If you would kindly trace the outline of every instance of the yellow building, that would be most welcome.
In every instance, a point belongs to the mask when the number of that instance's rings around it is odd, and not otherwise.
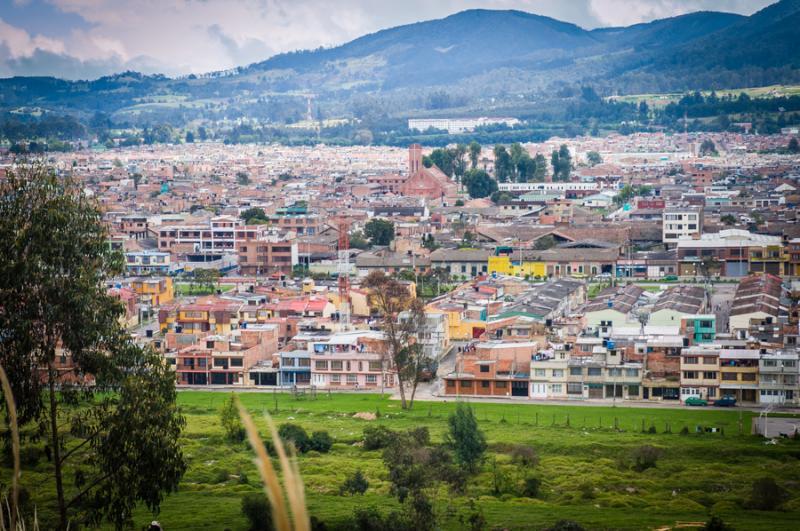
[[[493,273],[523,277],[546,277],[546,262],[531,261],[513,262],[510,256],[505,255],[499,256],[490,256],[488,259],[488,273]]]
[[[173,300],[174,294],[173,282],[171,277],[156,278],[148,277],[134,279],[131,284],[131,289],[138,294],[143,303],[156,307]]]
[[[447,333],[446,342],[462,340],[470,340],[479,336],[485,331],[486,325],[485,321],[467,316],[462,305],[445,303],[445,304],[428,306],[425,310],[426,314],[442,314],[446,317],[447,327],[446,326]]]

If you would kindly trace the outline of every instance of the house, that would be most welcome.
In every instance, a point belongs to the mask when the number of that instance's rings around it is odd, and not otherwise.
[[[588,303],[585,309],[585,316],[586,326],[604,329],[607,334],[612,327],[621,326],[631,320],[632,313],[644,291],[641,287],[631,284],[621,287],[612,287],[602,290],[594,300]]]
[[[709,345],[707,346],[696,346],[683,349],[680,356],[680,395],[681,402],[693,397],[707,400],[714,400],[720,397],[719,390],[720,359],[719,361],[720,350],[717,346]]]
[[[648,324],[659,326],[679,325],[684,316],[703,313],[706,308],[706,293],[704,288],[697,286],[681,285],[671,287],[660,293],[656,302],[649,315]]]
[[[457,354],[456,366],[453,372],[443,377],[446,395],[505,396],[529,397],[529,376],[531,358],[539,349],[539,342],[520,342],[484,341],[471,344],[463,351]]]
[[[760,351],[752,349],[722,349],[719,356],[720,376],[720,395],[734,397],[739,403],[744,402],[756,403],[759,395],[759,367]]]
[[[769,274],[762,275],[750,275],[739,282],[730,310],[729,329],[731,333],[746,332],[750,325],[751,320],[756,319],[769,323],[777,322],[779,317],[787,315],[787,305],[786,294],[780,278]]]
[[[158,307],[173,300],[174,296],[173,278],[169,277],[158,278],[152,277],[142,277],[131,280],[130,289],[134,291],[139,297],[142,302],[153,307]]]
[[[761,354],[759,361],[759,374],[758,383],[759,395],[758,399],[760,404],[797,405],[800,400],[799,392],[800,378],[800,356],[796,350],[769,350]]]
[[[169,275],[172,271],[171,256],[169,252],[165,252],[148,250],[142,251],[133,251],[125,253],[126,270],[129,275],[148,275],[152,274],[159,275]]]
[[[432,252],[430,256],[430,267],[435,270],[440,269],[448,272],[451,276],[472,277],[487,273],[488,269],[488,260],[492,253],[491,251],[484,249],[447,249],[441,248]]]
[[[385,338],[382,332],[367,330],[357,330],[335,333],[326,338],[310,342],[312,364],[311,369],[311,384],[325,388],[378,389],[395,386],[395,374],[390,370],[386,354]]]
[[[690,237],[700,236],[703,231],[703,211],[701,207],[689,206],[684,207],[671,207],[664,210],[662,221],[662,239],[663,243],[673,246],[683,237]]]

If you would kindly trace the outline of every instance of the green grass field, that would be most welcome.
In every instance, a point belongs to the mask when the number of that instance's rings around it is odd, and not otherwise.
[[[198,285],[193,286],[189,283],[175,283],[175,294],[179,296],[188,296],[207,295],[216,293],[216,289],[224,293],[228,292],[234,289],[236,285],[230,284],[222,284],[216,285],[213,289],[209,289],[206,287]]]
[[[800,443],[783,439],[776,445],[766,445],[762,439],[748,435],[752,413],[729,410],[627,408],[478,403],[472,403],[490,447],[485,464],[477,476],[470,478],[466,496],[453,496],[442,486],[434,495],[442,529],[460,529],[459,516],[466,514],[469,500],[473,498],[492,528],[541,529],[565,517],[592,529],[645,529],[687,521],[704,521],[716,513],[738,529],[794,529],[800,515]],[[332,528],[345,526],[355,507],[373,505],[386,512],[398,504],[391,496],[380,451],[364,451],[359,444],[365,426],[380,424],[398,431],[427,425],[435,444],[442,441],[454,402],[417,402],[412,411],[402,411],[398,403],[378,395],[332,394],[298,399],[286,394],[240,393],[241,401],[255,417],[259,428],[266,434],[263,412],[270,412],[278,424],[294,421],[309,431],[327,430],[336,441],[330,454],[309,453],[299,458],[311,513]],[[251,450],[245,445],[225,442],[219,423],[218,410],[228,395],[224,393],[185,391],[178,398],[188,422],[182,441],[189,467],[179,491],[167,497],[157,518],[167,530],[214,529],[244,530],[248,527],[239,510],[243,494],[261,489]],[[764,512],[745,509],[753,479],[772,476],[792,494],[783,511]],[[498,496],[492,495],[493,472],[490,464],[495,456],[500,468],[515,482],[533,474],[544,482],[538,499],[523,498],[512,491]],[[53,491],[44,474],[50,465],[43,462],[23,474],[23,480],[39,502],[40,520],[47,522],[53,508],[43,502]],[[664,451],[656,467],[640,473],[623,464],[633,449],[647,443]],[[513,464],[507,454],[509,443],[533,445],[540,459],[539,464],[525,471]],[[371,483],[365,496],[340,497],[338,491],[345,477],[360,468]],[[137,510],[136,524],[139,528],[154,518],[147,510]],[[725,433],[694,434],[697,425],[720,427]],[[356,412],[381,413],[376,421],[352,418]],[[688,436],[679,433],[684,426],[691,430]],[[657,433],[642,433],[643,425],[648,432],[652,425]],[[243,472],[249,481],[243,484],[239,478]]]

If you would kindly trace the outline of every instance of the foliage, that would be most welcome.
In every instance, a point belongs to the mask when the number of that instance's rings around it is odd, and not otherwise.
[[[309,449],[321,453],[328,453],[332,447],[334,441],[327,431],[314,431],[311,436],[309,442]]]
[[[562,144],[558,151],[554,150],[551,155],[551,163],[553,174],[553,181],[567,181],[569,180],[572,168],[572,160],[570,152],[566,144]]]
[[[224,403],[219,412],[220,422],[227,440],[234,442],[240,442],[244,441],[246,434],[240,419],[235,399],[235,395],[232,393]]]
[[[355,249],[366,250],[370,248],[370,244],[365,237],[363,231],[355,231],[349,234],[349,244],[350,248]]]
[[[219,280],[220,276],[219,270],[209,268],[207,269],[203,268],[193,270],[189,287],[193,289],[196,285],[209,292],[213,292],[216,284]]]
[[[255,493],[248,493],[242,498],[241,507],[241,511],[249,523],[248,531],[271,531],[274,529],[271,508],[264,494],[257,492]]]
[[[481,198],[488,197],[498,189],[497,181],[491,178],[484,170],[478,169],[469,169],[465,175],[463,181],[471,198]]]
[[[288,444],[291,443],[297,451],[299,453],[304,453],[312,449],[311,440],[305,430],[300,425],[289,423],[285,423],[280,426],[278,430],[278,434],[283,442]]]
[[[595,166],[599,164],[602,164],[603,160],[601,155],[596,151],[589,151],[586,156],[587,156],[587,160],[590,166]],[[644,103],[646,106],[646,102],[641,102]]]
[[[121,304],[107,292],[106,281],[122,271],[122,257],[109,249],[100,207],[82,192],[79,184],[40,165],[22,165],[10,171],[0,186],[0,325],[5,335],[0,350],[0,364],[7,370],[19,412],[20,426],[38,422],[38,433],[47,443],[47,456],[52,454],[55,495],[48,502],[58,508],[58,526],[98,524],[105,519],[119,529],[129,522],[139,502],[156,512],[166,494],[176,489],[186,467],[178,440],[185,422],[176,407],[175,375],[158,353],[134,345],[120,325]],[[65,485],[65,468],[77,466],[74,490]],[[57,356],[69,360],[64,370],[57,367]],[[67,440],[78,442],[68,449]]]
[[[702,156],[716,155],[718,154],[716,147],[714,143],[711,139],[705,139],[701,144],[699,150],[699,154],[702,158]]]
[[[439,248],[440,246],[434,238],[433,234],[428,233],[423,235],[422,240],[422,246],[428,250],[433,251]]]
[[[723,521],[721,517],[714,515],[707,521],[702,529],[705,531],[734,531],[734,528],[728,525]]]
[[[568,520],[559,520],[552,526],[546,529],[545,531],[584,531],[584,529],[581,525],[574,521]]]
[[[662,453],[660,449],[650,445],[643,445],[634,449],[631,454],[633,461],[633,469],[639,472],[655,467]]]
[[[245,186],[250,184],[251,180],[248,174],[244,172],[237,172],[236,177],[237,184],[241,186]]]
[[[389,245],[394,238],[395,234],[395,228],[392,222],[384,219],[374,218],[367,222],[364,230],[364,234],[369,240],[372,245],[384,246]]]
[[[380,425],[365,427],[363,431],[363,441],[365,450],[376,450],[386,448],[391,442],[395,436],[394,432],[385,426]]]
[[[353,495],[362,495],[369,489],[369,482],[366,478],[361,470],[357,469],[352,476],[348,477],[342,485],[339,492],[344,495],[346,494]]]
[[[788,494],[784,488],[777,484],[773,478],[769,477],[763,477],[753,481],[752,486],[750,500],[750,505],[754,508],[760,510],[772,511],[778,508],[788,499]]]
[[[737,221],[736,217],[730,214],[726,214],[720,217],[720,221],[726,225],[729,226],[735,225]]]
[[[268,222],[269,219],[265,212],[262,208],[258,207],[252,207],[247,209],[240,214],[240,218],[244,220],[248,224],[253,224],[256,222]]]
[[[457,461],[469,471],[474,471],[481,460],[487,447],[484,434],[478,427],[477,420],[471,407],[463,403],[459,403],[455,412],[449,416],[448,421],[449,431],[447,441],[449,445],[453,450]]]
[[[405,285],[379,271],[373,271],[362,281],[362,287],[370,289],[370,305],[380,316],[380,327],[386,337],[384,354],[391,367],[395,369],[397,377],[402,409],[410,409],[413,405],[416,390],[427,362],[421,346],[416,340],[418,333],[424,331],[425,319],[423,304],[419,299],[412,297]]]
[[[469,144],[467,149],[469,154],[470,164],[470,169],[476,169],[478,164],[482,149],[481,145],[477,142],[473,140]]]
[[[554,236],[547,234],[535,240],[533,247],[536,250],[546,250],[556,246],[557,242]]]
[[[800,152],[800,143],[798,143],[798,139],[794,137],[789,140],[787,147],[787,151],[790,153],[796,153]]]
[[[523,467],[532,467],[538,464],[539,459],[534,448],[527,445],[518,444],[513,446],[511,453],[512,462]]]
[[[522,495],[526,497],[532,498],[536,498],[539,496],[541,485],[541,480],[536,477],[529,477],[525,478],[522,491]]]

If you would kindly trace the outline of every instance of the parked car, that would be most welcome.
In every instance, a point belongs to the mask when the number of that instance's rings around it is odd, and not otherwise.
[[[690,397],[685,400],[685,405],[690,406],[707,406],[708,402],[705,400],[698,397]]]
[[[679,281],[678,276],[674,275],[667,275],[663,277],[663,280],[666,281],[670,282],[671,281]]]
[[[721,398],[714,401],[713,405],[717,407],[732,407],[736,405],[736,398],[729,396],[725,396]]]

